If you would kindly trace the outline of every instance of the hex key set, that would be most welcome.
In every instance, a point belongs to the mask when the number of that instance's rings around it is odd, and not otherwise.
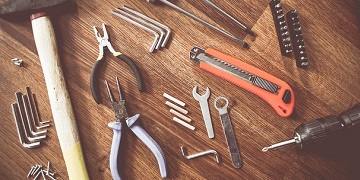
[[[21,145],[26,148],[34,148],[40,146],[42,140],[46,139],[47,135],[47,130],[41,130],[50,126],[49,121],[43,122],[41,121],[35,99],[33,94],[31,94],[30,88],[26,86],[26,95],[24,95],[20,92],[15,92],[16,99],[16,103],[10,104],[13,112],[15,122]]]
[[[112,11],[111,13],[120,18],[144,30],[153,34],[154,34],[154,40],[149,50],[149,52],[153,52],[160,49],[165,47],[171,35],[171,29],[167,26],[141,13],[129,7],[125,6],[121,7],[123,8],[118,8]]]

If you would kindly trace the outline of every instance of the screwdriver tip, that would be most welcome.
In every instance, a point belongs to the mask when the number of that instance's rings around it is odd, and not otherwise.
[[[262,150],[262,152],[267,152],[269,149],[269,147],[264,147]]]
[[[255,33],[252,31],[250,30],[252,29],[247,28],[246,27],[245,32],[254,37],[255,37]]]
[[[243,47],[249,49],[250,47],[248,43],[244,42]]]

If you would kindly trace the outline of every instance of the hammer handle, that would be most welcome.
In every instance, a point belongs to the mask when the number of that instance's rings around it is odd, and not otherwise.
[[[40,13],[32,15],[31,19],[34,37],[39,57],[43,71],[48,92],[49,99],[57,133],[67,169],[69,179],[78,180],[89,179],[84,160],[74,114],[70,98],[67,90],[66,85],[61,67],[56,41],[54,30],[49,17],[44,13]]]

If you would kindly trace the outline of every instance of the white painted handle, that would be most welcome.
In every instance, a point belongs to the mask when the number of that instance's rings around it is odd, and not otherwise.
[[[65,161],[68,173],[70,179],[76,180],[89,179],[86,169],[81,148],[78,132],[70,99],[66,86],[62,71],[58,52],[56,42],[54,30],[48,16],[42,16],[32,20],[32,25],[34,37],[37,49],[44,75],[49,97],[51,108],[56,129],[62,151]]]

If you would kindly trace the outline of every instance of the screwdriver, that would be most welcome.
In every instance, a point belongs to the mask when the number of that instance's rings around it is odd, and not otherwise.
[[[321,147],[333,143],[337,140],[344,140],[346,132],[353,130],[360,131],[360,103],[355,105],[341,114],[337,117],[331,115],[320,118],[312,121],[306,122],[297,127],[294,132],[295,137],[292,139],[274,144],[268,147],[264,147],[261,151],[266,152],[269,150],[282,147],[293,144],[297,144],[298,148],[305,150],[309,150]]]

